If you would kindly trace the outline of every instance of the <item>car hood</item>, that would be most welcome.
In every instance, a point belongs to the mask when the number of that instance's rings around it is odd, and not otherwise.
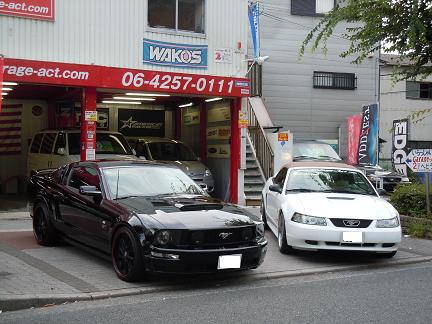
[[[153,224],[158,223],[160,228],[184,229],[208,229],[252,225],[260,221],[256,216],[237,206],[221,202],[214,198],[203,196],[178,196],[172,197],[157,198],[133,197],[116,201],[131,212],[137,214],[143,223],[149,223]]]
[[[329,218],[339,218],[374,219],[393,218],[397,213],[393,206],[381,198],[373,196],[350,194],[326,193],[293,193],[287,195],[292,208],[296,211],[307,215],[324,217]]]

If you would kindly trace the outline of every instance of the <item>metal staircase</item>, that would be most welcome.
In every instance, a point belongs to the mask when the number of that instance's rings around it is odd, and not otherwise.
[[[246,168],[244,178],[244,190],[246,201],[246,205],[253,206],[258,206],[261,202],[261,192],[267,179],[273,175],[274,161],[274,153],[266,136],[265,127],[274,127],[260,98],[250,98],[248,104],[248,128],[246,152]],[[255,104],[255,109],[253,104],[255,100],[259,100],[260,105]],[[263,128],[262,124],[266,124]],[[260,110],[257,115],[257,110]]]
[[[247,108],[248,120],[247,145],[246,148],[246,168],[244,176],[244,192],[246,200],[246,205],[255,206],[260,205],[261,201],[261,193],[266,180],[273,175],[274,167],[274,154],[266,135],[265,129],[272,129],[277,131],[280,127],[275,127],[271,120],[262,98],[262,66],[252,62],[249,71],[248,75],[251,82],[251,96],[248,100]]]
[[[246,206],[259,206],[261,201],[261,192],[264,186],[265,182],[262,170],[257,160],[255,151],[251,145],[248,138],[246,149],[246,168],[244,178],[244,191],[246,198]]]

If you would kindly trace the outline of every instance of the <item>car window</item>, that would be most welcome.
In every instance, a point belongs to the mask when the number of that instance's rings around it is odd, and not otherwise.
[[[65,133],[59,132],[57,138],[55,145],[54,152],[56,155],[58,150],[60,148],[66,148],[66,138]]]
[[[325,143],[305,142],[300,142],[298,143],[294,143],[293,148],[293,153],[294,159],[302,159],[335,160],[342,160],[339,156],[331,146],[331,145]]]
[[[374,190],[361,172],[339,169],[311,169],[295,169],[291,171],[288,179],[286,191],[302,191],[338,193],[365,194],[366,195],[376,195]]]
[[[96,169],[86,166],[79,166],[73,168],[68,182],[68,186],[75,189],[79,190],[80,186],[96,186],[96,188],[100,190],[100,178]]]
[[[128,155],[133,155],[132,151],[129,145],[123,136],[119,134],[103,133],[96,133],[96,154],[105,154]],[[75,154],[75,155],[80,153],[80,133],[68,133],[68,142],[69,154]]]
[[[32,144],[30,150],[31,153],[39,153],[39,151],[42,140],[44,134],[42,133],[35,135],[34,140],[33,138]]]
[[[197,161],[198,159],[191,149],[187,146],[181,143],[165,142],[153,142],[148,144],[149,150],[154,160],[175,161]]]
[[[102,169],[108,190],[112,198],[124,198],[132,196],[156,196],[178,194],[190,194],[205,195],[205,192],[190,178],[180,169],[171,167],[149,166],[133,166],[129,167],[111,167]]]
[[[56,133],[45,133],[44,137],[43,138],[40,150],[40,153],[47,154],[51,154],[56,136]]]
[[[282,168],[274,178],[274,180],[273,178],[274,184],[278,184],[281,187],[283,187],[285,180],[287,172],[287,168]]]

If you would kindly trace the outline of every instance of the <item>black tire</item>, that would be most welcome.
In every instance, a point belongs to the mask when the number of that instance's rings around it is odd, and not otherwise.
[[[49,213],[47,208],[44,203],[40,203],[35,206],[34,210],[33,221],[33,232],[36,240],[39,245],[46,246],[53,246],[59,244],[59,235],[57,231],[53,225],[49,217]]]
[[[278,244],[280,252],[285,254],[289,254],[293,252],[293,248],[287,244],[285,225],[284,217],[282,213],[279,214],[278,223]]]
[[[122,227],[115,232],[112,242],[112,261],[113,267],[119,279],[129,282],[137,281],[143,278],[145,270],[142,255],[137,241],[134,235],[130,229],[126,227]]]
[[[395,256],[397,252],[398,251],[392,251],[394,252],[384,253],[377,253],[377,256],[381,258],[391,258]]]
[[[269,228],[268,226],[265,210],[264,202],[263,199],[265,198],[262,198],[261,202],[261,206],[262,220],[264,224],[264,226],[267,230]]]

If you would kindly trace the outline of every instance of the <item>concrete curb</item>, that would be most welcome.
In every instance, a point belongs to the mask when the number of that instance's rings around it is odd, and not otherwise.
[[[176,289],[178,288],[170,284],[153,287],[142,287],[103,291],[91,293],[67,294],[53,294],[23,295],[13,296],[0,294],[0,311],[14,311],[34,307],[45,307],[80,301],[100,300],[103,299],[129,296],[154,293]],[[330,266],[326,267],[297,270],[252,274],[242,278],[237,278],[239,282],[245,282],[261,280],[268,280],[281,278],[314,275],[322,273],[340,272],[352,270],[361,270],[379,268],[386,268],[391,266],[412,264],[432,261],[432,256],[426,257],[416,257],[397,260],[384,263],[368,265],[342,266]],[[226,276],[226,279],[231,279],[235,276]]]

